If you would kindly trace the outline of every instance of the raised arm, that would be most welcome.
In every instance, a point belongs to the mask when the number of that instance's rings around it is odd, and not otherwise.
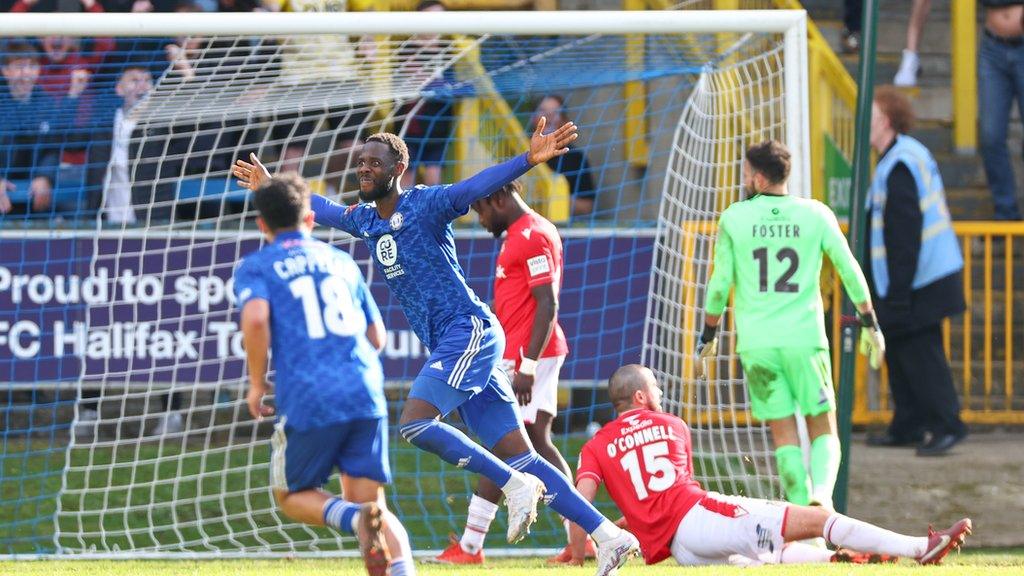
[[[347,216],[349,207],[332,201],[318,194],[311,194],[311,206],[318,224],[340,229],[353,235]],[[248,162],[238,158],[232,168],[232,173],[237,179],[237,184],[253,192],[272,177],[265,165],[259,160],[255,154],[250,153]]]
[[[568,145],[578,138],[576,126],[570,122],[548,134],[544,134],[545,120],[541,118],[531,138],[529,151],[510,160],[486,169],[467,179],[452,185],[446,189],[453,207],[459,213],[465,213],[474,202],[490,195],[506,184],[525,174],[529,169],[554,157],[563,155],[569,151]]]

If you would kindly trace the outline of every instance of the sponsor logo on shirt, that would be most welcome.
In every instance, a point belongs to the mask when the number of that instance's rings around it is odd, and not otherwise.
[[[392,235],[386,234],[377,239],[375,250],[377,259],[384,267],[385,278],[389,280],[405,274],[404,269],[397,262],[397,243]]]
[[[399,230],[402,226],[404,222],[404,217],[401,212],[395,212],[391,217],[389,221],[390,226],[393,231]]]
[[[443,366],[442,361],[438,360],[430,365],[431,368],[434,369],[443,371],[444,370]]]
[[[521,232],[524,238],[528,240],[530,239],[532,232],[533,231],[529,228],[525,228]]]
[[[550,266],[545,255],[540,255],[529,259],[528,258],[527,262],[531,277],[546,273],[550,273]]]

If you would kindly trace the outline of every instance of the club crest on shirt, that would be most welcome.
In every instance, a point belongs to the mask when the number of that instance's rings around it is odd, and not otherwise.
[[[404,222],[404,217],[401,212],[396,212],[390,217],[389,222],[390,226],[393,231],[399,230],[402,226]]]

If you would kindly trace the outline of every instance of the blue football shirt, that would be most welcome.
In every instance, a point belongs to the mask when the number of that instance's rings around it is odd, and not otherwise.
[[[318,223],[335,227],[365,241],[377,267],[402,307],[412,329],[428,349],[435,349],[448,328],[456,318],[471,316],[490,319],[497,326],[489,309],[467,285],[464,272],[458,262],[451,223],[454,219],[467,213],[472,202],[488,196],[527,171],[531,167],[524,154],[506,162],[489,168],[470,178],[456,184],[426,187],[418,186],[402,192],[393,215],[387,220],[380,218],[373,203],[346,207],[314,194],[312,205]]]
[[[270,306],[272,363],[276,371],[275,398],[278,412],[296,429],[305,430],[360,419],[386,417],[382,367],[377,353],[365,336],[368,325],[380,319],[380,312],[367,287],[361,271],[349,255],[303,233],[290,232],[277,235],[275,242],[244,258],[234,272],[234,291],[239,309],[253,299],[267,300]]]

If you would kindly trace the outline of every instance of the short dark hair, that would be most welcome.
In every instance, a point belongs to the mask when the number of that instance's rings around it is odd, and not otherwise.
[[[7,44],[4,51],[3,58],[3,65],[10,65],[14,60],[30,59],[38,65],[40,58],[39,53],[35,46],[27,42],[19,41],[15,41]]]
[[[774,185],[781,184],[788,179],[791,167],[791,156],[787,146],[776,140],[768,140],[749,147],[746,151],[745,158],[753,170],[762,174]]]
[[[299,175],[292,173],[286,173],[281,175],[274,176],[255,191],[253,201],[258,212],[266,224],[272,231],[287,228],[292,228],[298,226],[308,205],[311,193],[307,183]]]
[[[504,185],[492,195],[503,194],[509,195],[516,194],[522,194],[523,186],[519,179],[516,179]]]
[[[416,11],[423,11],[427,9],[431,8],[435,6],[439,6],[443,9],[447,9],[446,8],[445,4],[439,0],[422,0],[418,2],[415,8]]]
[[[890,86],[882,86],[875,89],[874,101],[880,110],[888,119],[893,130],[900,134],[906,134],[913,128],[915,117],[913,109],[909,99],[902,91]]]
[[[398,136],[392,133],[384,132],[380,132],[367,137],[366,142],[377,142],[382,143],[388,146],[395,162],[400,162],[406,166],[409,166],[409,153],[406,143]]]

